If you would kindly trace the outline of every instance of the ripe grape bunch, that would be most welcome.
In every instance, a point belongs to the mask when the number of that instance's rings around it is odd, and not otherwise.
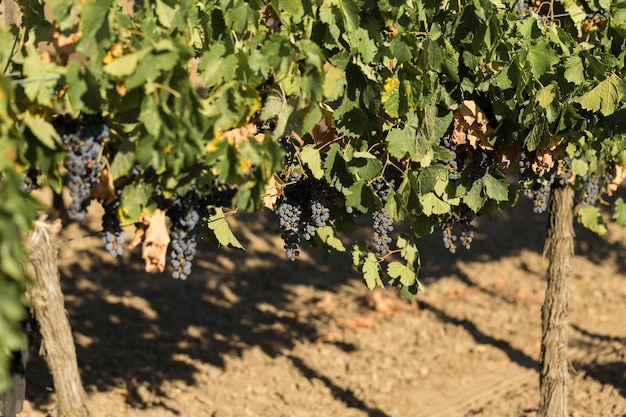
[[[202,219],[209,214],[206,202],[193,188],[185,197],[175,196],[168,208],[167,213],[171,221],[170,234],[170,263],[173,269],[172,278],[179,279],[185,280],[190,275],[192,267],[192,262],[196,254],[199,233]]]
[[[22,175],[23,179],[22,190],[26,192],[31,192],[31,191],[39,189],[38,179],[42,172],[37,168],[31,167],[25,171]]]
[[[457,241],[460,241],[460,244],[467,249],[471,249],[471,244],[474,239],[475,226],[472,223],[476,216],[471,210],[462,210],[461,213],[453,213],[442,221],[440,225],[443,235],[443,241],[445,248],[449,250],[452,253],[456,253],[457,245]],[[456,236],[454,229],[459,225],[461,229],[461,234]]]
[[[613,182],[613,176],[609,172],[605,172],[600,175],[595,173],[588,175],[583,176],[582,180],[585,186],[583,197],[581,202],[583,207],[592,206],[596,204],[599,200],[605,185],[605,184]]]
[[[459,169],[457,161],[457,144],[453,142],[451,138],[447,137],[442,137],[440,140],[440,144],[447,149],[450,150],[451,155],[450,159],[444,162],[447,166],[448,172],[448,176],[450,180],[457,180],[459,176]]]
[[[375,211],[373,215],[373,230],[374,228],[373,239],[375,248],[378,255],[381,256],[385,254],[389,251],[389,246],[392,240],[389,234],[393,229],[393,220],[389,214],[382,207],[382,209]],[[389,191],[394,185],[395,181],[391,180],[389,183],[382,178],[377,178],[372,183],[372,187],[381,200],[385,205]]]
[[[542,213],[546,211],[548,207],[549,197],[553,184],[554,184],[556,175],[553,172],[547,179],[543,178],[539,178],[532,188],[523,190],[525,195],[533,200],[533,211],[536,213]]]
[[[119,198],[108,201],[101,200],[101,204],[104,210],[102,219],[103,235],[103,240],[107,251],[114,257],[121,256],[123,253],[124,233],[119,221],[118,210],[120,206],[120,202]]]
[[[91,186],[100,183],[99,175],[102,167],[101,149],[103,140],[109,137],[109,127],[105,119],[100,116],[84,116],[78,121],[67,114],[55,118],[52,123],[66,147],[66,153],[64,165],[68,172],[69,189],[72,200],[67,210],[68,215],[71,219],[79,221],[84,218],[91,199]]]
[[[317,228],[326,226],[330,217],[329,200],[326,195],[330,192],[329,187],[325,182],[306,177],[295,171],[288,177],[285,185],[284,194],[275,204],[275,212],[279,219],[279,224],[282,231],[281,236],[288,259],[294,261],[298,258],[301,239],[310,240],[315,236]]]

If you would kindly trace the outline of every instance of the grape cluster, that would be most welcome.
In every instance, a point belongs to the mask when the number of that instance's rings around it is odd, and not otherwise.
[[[447,166],[448,172],[448,176],[450,180],[457,180],[459,176],[459,169],[457,161],[457,144],[449,137],[442,137],[440,140],[440,145],[441,145],[450,151],[451,155],[450,159],[444,162]]]
[[[185,280],[190,275],[192,267],[192,262],[196,254],[199,233],[202,219],[209,215],[205,200],[192,188],[185,197],[176,196],[171,201],[167,214],[171,221],[170,234],[170,264],[173,269],[172,278],[179,279]]]
[[[477,179],[482,178],[488,174],[491,170],[493,163],[493,157],[488,151],[480,147],[475,150],[474,157],[474,178]]]
[[[30,192],[34,190],[39,189],[38,178],[41,174],[41,171],[37,168],[30,167],[22,175],[23,179],[22,190],[28,192]]]
[[[582,180],[585,185],[585,189],[582,201],[582,205],[585,207],[595,205],[597,202],[601,193],[601,189],[602,185],[601,183],[602,177],[596,174],[592,174],[590,175],[586,175],[582,177]]]
[[[299,255],[299,246],[302,238],[308,241],[315,236],[317,228],[326,226],[330,218],[329,195],[333,195],[333,189],[323,181],[305,177],[298,172],[294,172],[286,179],[284,194],[275,204],[275,212],[279,219],[279,224],[282,231],[281,237],[284,242],[284,246],[288,259],[295,260]]]
[[[457,247],[457,241],[459,241],[461,245],[469,250],[474,239],[475,226],[472,223],[476,215],[468,209],[462,211],[459,213],[453,213],[445,218],[440,224],[442,231],[442,236],[444,247],[452,253],[456,253]],[[455,234],[455,230],[459,228],[461,229],[460,235]]]
[[[288,203],[284,197],[278,205],[275,211],[279,218],[279,223],[283,233],[280,235],[284,242],[284,246],[288,259],[295,261],[299,255],[299,250],[300,238],[299,231],[302,214],[302,210],[298,206]]]
[[[79,121],[68,115],[56,117],[52,123],[66,147],[66,154],[64,165],[68,172],[69,188],[72,200],[67,210],[70,219],[81,221],[84,217],[91,200],[91,186],[99,183],[99,176],[102,166],[101,150],[103,140],[109,136],[109,127],[105,119],[100,116],[85,116]]]
[[[389,234],[393,229],[393,220],[383,207],[382,209],[375,211],[373,215],[373,230],[374,228],[373,239],[375,248],[378,255],[381,256],[389,252],[390,244],[392,240]],[[382,178],[377,178],[372,183],[372,187],[381,200],[385,204],[389,191],[394,185],[395,181],[391,180],[389,183]]]
[[[553,184],[554,184],[556,175],[553,172],[548,178],[541,181],[537,181],[532,188],[523,190],[525,195],[533,200],[533,211],[536,213],[542,213],[546,211],[548,207],[549,197]]]
[[[517,15],[520,19],[525,17],[529,12],[529,1],[527,0],[517,0],[515,7],[515,11]]]
[[[120,206],[120,202],[119,198],[108,201],[100,201],[104,211],[102,219],[103,235],[103,240],[106,250],[114,257],[121,256],[123,253],[124,233],[119,221],[118,210]]]
[[[529,174],[532,170],[532,162],[529,156],[526,152],[527,151],[522,151],[520,157],[519,165],[520,169],[520,174],[525,175]]]

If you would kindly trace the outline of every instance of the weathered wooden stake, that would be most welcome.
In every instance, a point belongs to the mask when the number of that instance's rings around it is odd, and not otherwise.
[[[61,288],[58,269],[56,239],[61,228],[60,222],[50,224],[42,221],[38,221],[32,234],[28,236],[25,243],[27,258],[26,264],[28,272],[33,280],[33,286],[29,293],[42,338],[42,352],[52,375],[58,402],[58,415],[66,417],[88,417],[88,410],[86,404],[86,397],[79,372],[74,341],[67,313],[64,306],[64,300]]]

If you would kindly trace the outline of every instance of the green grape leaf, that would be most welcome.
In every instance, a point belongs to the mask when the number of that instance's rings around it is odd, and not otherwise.
[[[307,145],[300,149],[300,156],[301,160],[311,171],[311,172],[316,179],[321,179],[324,174],[322,167],[322,160],[320,155],[319,150],[315,149],[313,145]]]
[[[384,284],[380,276],[381,270],[380,265],[376,256],[362,241],[352,246],[352,259],[355,266],[363,275],[363,279],[368,288],[372,291],[377,285],[384,288]]]
[[[507,201],[509,197],[508,192],[508,185],[504,179],[498,179],[491,175],[493,174],[487,174],[483,179],[486,193],[488,197],[497,201]]]
[[[387,136],[388,148],[389,153],[396,158],[401,159],[405,157],[407,153],[411,156],[414,161],[418,162],[424,166],[428,166],[431,162],[434,156],[434,152],[432,147],[424,137],[414,129],[410,127],[406,127],[402,129],[395,128],[391,130]]]
[[[577,159],[572,159],[572,171],[578,176],[583,176],[587,174],[589,169],[589,167],[588,163],[581,159],[575,158]]]
[[[363,62],[367,64],[371,63],[374,59],[378,50],[375,42],[370,38],[367,30],[363,28],[360,28],[355,31],[347,33],[348,38],[353,48],[362,56]]]
[[[582,59],[577,55],[569,57],[565,63],[565,68],[564,76],[567,81],[572,83],[576,85],[580,85],[585,82],[584,69]]]
[[[339,252],[345,252],[346,249],[342,242],[336,235],[333,226],[324,226],[316,229],[317,236],[326,247],[333,249]]]
[[[435,228],[439,223],[438,217],[434,216],[430,216],[422,215],[417,217],[415,221],[411,224],[411,229],[416,237],[419,238],[430,235],[434,232]]]
[[[419,261],[419,253],[417,248],[415,244],[409,236],[402,234],[398,237],[396,246],[401,250],[400,254],[403,259],[407,261],[408,264],[412,264],[415,266]]]
[[[381,202],[374,192],[371,187],[367,185],[365,180],[362,179],[350,186],[346,194],[346,206],[353,207],[362,212],[371,212],[381,208]]]
[[[527,59],[530,65],[531,71],[534,77],[538,79],[543,75],[546,74],[551,67],[559,63],[560,59],[559,55],[551,48],[545,39],[541,38],[536,44],[532,45],[528,48]]]
[[[80,21],[79,25],[82,35],[79,40],[76,49],[87,56],[91,56],[100,44],[109,46],[110,40],[110,35],[107,19],[113,0],[92,0],[81,3],[80,12]]]
[[[450,205],[437,197],[433,192],[429,192],[429,193],[419,196],[419,200],[422,206],[423,213],[429,216],[435,214],[447,214],[450,210]]]
[[[487,199],[482,195],[483,185],[483,181],[475,181],[472,186],[462,198],[463,201],[473,212],[477,213],[484,205]]]
[[[447,167],[441,164],[433,164],[421,170],[418,176],[418,182],[421,193],[427,193],[431,192],[435,190],[438,184],[443,182],[447,184],[448,180],[448,172]]]
[[[215,211],[213,215],[203,220],[203,224],[201,236],[203,238],[208,239],[218,247],[223,246],[244,250],[245,249],[232,232],[228,224],[224,213],[222,207],[212,207]]]
[[[368,253],[361,270],[363,274],[363,278],[367,286],[371,290],[378,286],[384,288],[384,284],[380,276],[380,265],[374,253]]]
[[[529,151],[533,151],[540,146],[546,136],[547,130],[547,121],[544,117],[540,117],[533,126],[524,141],[524,145],[528,148]]]
[[[120,200],[121,206],[119,211],[121,223],[125,225],[134,223],[138,221],[143,211],[153,212],[156,205],[152,199],[152,196],[154,192],[154,184],[129,184],[124,187],[120,196]]]
[[[52,125],[41,119],[35,117],[28,113],[23,113],[23,121],[32,134],[45,146],[50,149],[56,149],[61,143],[60,139],[56,131]]]
[[[543,107],[546,108],[553,102],[556,96],[555,89],[555,84],[550,84],[543,87],[537,92],[536,97],[537,102]]]
[[[104,72],[116,78],[123,78],[132,75],[136,71],[139,64],[150,52],[150,49],[145,49],[140,51],[128,54],[115,59],[103,67]]]
[[[613,219],[617,222],[618,225],[622,226],[626,226],[626,204],[623,199],[622,196],[615,201],[615,210],[613,215]]]
[[[625,83],[617,74],[612,74],[590,91],[586,93],[577,100],[584,109],[595,112],[600,111],[602,115],[607,116],[611,115],[617,110],[626,91]]]
[[[578,218],[580,223],[586,228],[600,235],[602,235],[606,233],[608,229],[601,215],[600,208],[593,206],[588,206],[582,208],[578,213]]]
[[[398,279],[404,286],[411,286],[416,282],[417,278],[416,272],[412,270],[406,265],[399,262],[395,261],[388,264],[387,269],[387,273],[390,277]]]

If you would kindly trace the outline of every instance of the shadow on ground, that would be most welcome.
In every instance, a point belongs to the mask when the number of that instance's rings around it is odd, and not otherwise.
[[[139,254],[133,253],[113,262],[103,249],[99,238],[85,239],[84,246],[75,248],[74,259],[64,259],[61,269],[67,308],[77,340],[78,355],[85,386],[102,392],[121,385],[148,383],[157,388],[165,380],[179,380],[194,385],[196,369],[186,358],[226,368],[225,356],[241,355],[244,350],[257,345],[270,357],[287,354],[297,341],[312,341],[319,337],[319,324],[328,318],[319,313],[301,320],[300,311],[316,301],[318,290],[341,292],[361,279],[352,268],[349,253],[328,254],[319,250],[305,249],[308,254],[294,264],[286,260],[279,241],[275,218],[270,214],[239,216],[237,228],[244,246],[253,248],[245,253],[202,245],[192,274],[187,281],[175,281],[166,274],[151,275],[144,272]],[[458,261],[480,261],[512,256],[523,250],[542,252],[545,235],[546,215],[533,215],[528,202],[522,201],[519,206],[504,214],[498,214],[495,223],[483,218],[472,250],[451,254],[442,246],[440,233],[423,239],[419,245],[424,264],[422,275],[426,284],[445,276],[455,276],[469,286],[477,286],[458,266]],[[525,367],[537,369],[537,362],[494,335],[483,334],[470,320],[450,317],[436,307],[423,304],[443,321],[465,328],[481,343],[493,345],[506,353],[511,360]],[[598,261],[623,252],[625,248],[577,227],[577,254]],[[386,415],[351,392],[334,384],[330,379],[309,368],[298,358],[291,357],[293,364],[306,377],[315,377],[324,382],[338,399],[373,416]],[[52,383],[45,365],[39,357],[30,365],[27,397],[37,405],[49,403]],[[601,381],[607,370],[603,366],[588,369],[589,374]],[[293,304],[296,298],[302,298],[302,291],[306,292],[306,305]],[[624,364],[613,364],[613,372],[624,374]],[[620,271],[626,271],[626,259],[618,258]],[[340,349],[350,351],[354,346],[337,344]],[[618,387],[625,396],[626,382]],[[267,238],[265,245],[259,245],[258,239]]]

